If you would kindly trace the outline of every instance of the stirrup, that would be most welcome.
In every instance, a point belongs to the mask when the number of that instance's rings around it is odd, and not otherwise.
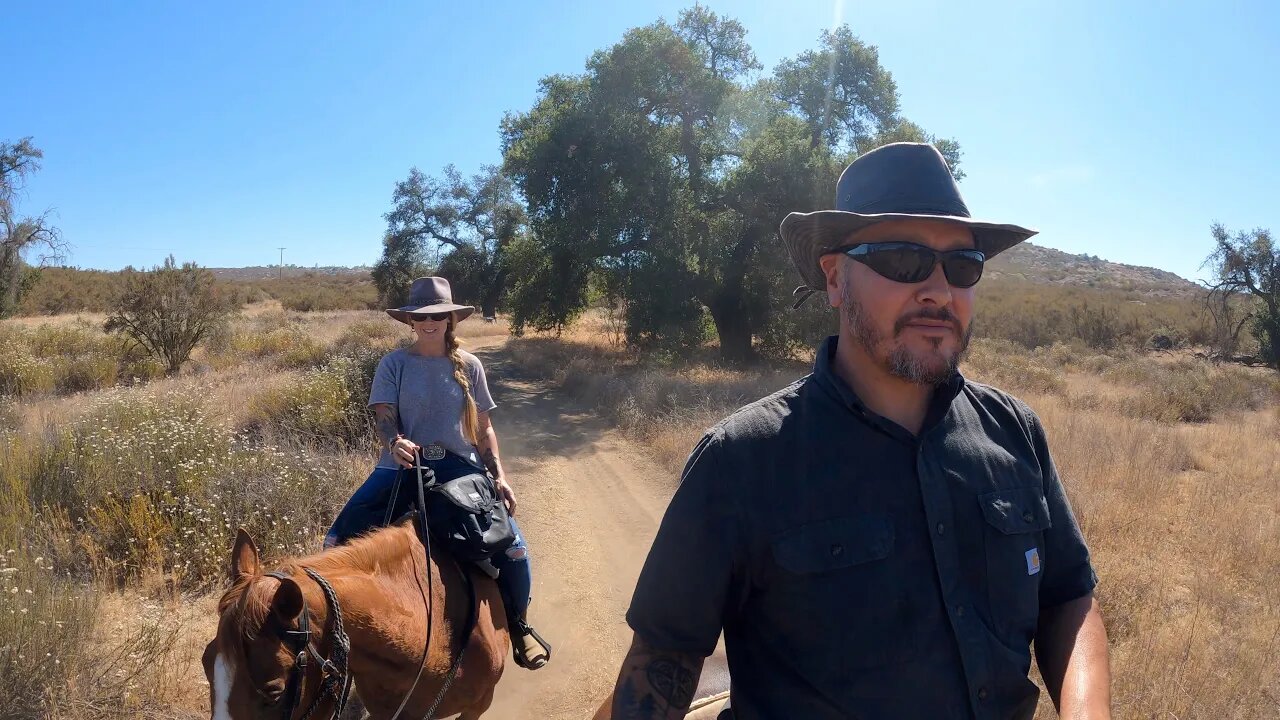
[[[518,666],[530,670],[535,670],[543,667],[550,662],[552,654],[552,646],[544,639],[524,620],[517,620],[512,626],[519,638],[513,639],[512,646],[514,660]],[[531,658],[525,654],[524,638],[531,636],[542,649],[542,653],[535,654]]]

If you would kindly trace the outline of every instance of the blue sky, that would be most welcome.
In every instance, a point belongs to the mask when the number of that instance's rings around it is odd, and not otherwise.
[[[77,266],[110,269],[158,264],[168,253],[209,266],[273,265],[283,245],[287,264],[368,265],[376,260],[393,184],[415,165],[432,174],[451,162],[467,173],[500,159],[497,126],[504,111],[528,109],[543,75],[580,72],[590,52],[616,42],[627,28],[677,16],[684,2],[627,3],[507,2],[480,3],[8,3],[0,19],[7,29],[0,140],[32,136],[45,153],[44,170],[31,182],[24,210],[54,209]],[[1200,277],[1212,221],[1237,229],[1280,226],[1280,19],[1277,3],[1017,1],[991,3],[908,0],[875,3],[790,0],[772,3],[711,1],[703,4],[742,21],[765,68],[816,44],[817,35],[837,18],[874,46],[898,82],[904,114],[933,132],[962,142],[966,200],[976,216],[1036,226],[1042,245]]]

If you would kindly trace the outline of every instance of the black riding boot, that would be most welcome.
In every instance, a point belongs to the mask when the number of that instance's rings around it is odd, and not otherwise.
[[[546,665],[551,657],[552,647],[529,624],[525,616],[516,614],[513,610],[517,605],[510,596],[506,584],[498,582],[498,588],[506,610],[508,625],[514,660],[520,667],[531,670],[536,670]]]
[[[528,623],[525,618],[512,618],[509,622],[509,629],[514,659],[517,665],[526,669],[535,670],[545,666],[550,661],[552,648]]]

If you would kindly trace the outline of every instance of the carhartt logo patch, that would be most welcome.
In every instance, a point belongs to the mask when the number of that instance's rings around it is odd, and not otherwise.
[[[1041,563],[1037,548],[1033,548],[1025,552],[1026,563],[1028,575],[1033,575],[1038,573],[1041,568]]]

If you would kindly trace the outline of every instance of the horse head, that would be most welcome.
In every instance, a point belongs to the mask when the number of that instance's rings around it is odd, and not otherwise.
[[[210,686],[211,716],[214,720],[284,720],[293,701],[290,697],[292,677],[298,653],[288,633],[297,631],[305,606],[302,590],[294,580],[267,576],[262,573],[258,550],[253,540],[244,529],[239,529],[233,549],[229,569],[230,587],[220,599],[217,634],[204,650],[203,667]]]

